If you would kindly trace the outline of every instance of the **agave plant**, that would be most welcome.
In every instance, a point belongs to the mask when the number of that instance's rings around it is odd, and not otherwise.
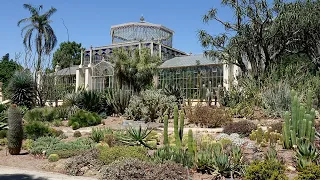
[[[116,114],[124,114],[125,110],[128,106],[130,101],[131,96],[131,92],[127,90],[123,89],[117,89],[111,90],[111,89],[107,91],[106,96],[108,103],[112,106],[113,110]]]
[[[127,132],[126,135],[120,137],[119,140],[124,143],[132,145],[142,145],[147,148],[151,149],[153,148],[149,146],[146,141],[148,136],[152,131],[153,130],[148,128],[142,129],[141,125],[140,124],[139,128],[134,128],[131,126],[129,126],[129,127],[126,132]]]
[[[28,71],[17,71],[13,76],[10,81],[8,85],[8,90],[11,96],[11,98],[12,104],[16,104],[19,106],[25,106],[29,108],[29,109],[34,106],[36,98],[35,85],[35,83],[31,73]]]

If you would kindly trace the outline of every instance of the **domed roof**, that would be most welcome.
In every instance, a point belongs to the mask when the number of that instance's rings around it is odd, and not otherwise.
[[[110,31],[113,41],[113,43],[123,42],[134,41],[151,41],[160,42],[165,44],[169,46],[172,46],[171,42],[174,31],[164,26],[163,25],[150,23],[145,21],[143,17],[141,17],[139,22],[132,22],[116,25],[111,27],[111,31]],[[166,42],[164,41],[169,41],[170,43]]]

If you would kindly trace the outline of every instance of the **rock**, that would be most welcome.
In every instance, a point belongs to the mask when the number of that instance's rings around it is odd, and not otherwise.
[[[81,168],[80,171],[84,173],[86,173],[89,169],[89,167],[85,166]]]
[[[287,170],[292,171],[296,171],[296,168],[292,166],[287,166]]]

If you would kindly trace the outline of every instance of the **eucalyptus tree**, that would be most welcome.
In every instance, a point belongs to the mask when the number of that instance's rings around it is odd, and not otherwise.
[[[51,25],[52,20],[50,20],[51,16],[58,10],[52,7],[47,11],[42,14],[41,13],[43,6],[35,7],[30,4],[23,4],[23,7],[29,11],[31,15],[30,17],[24,18],[18,21],[17,25],[20,27],[23,23],[27,24],[20,30],[23,35],[23,44],[28,50],[32,51],[33,43],[34,42],[35,47],[38,57],[35,68],[36,72],[40,71],[43,55],[49,55],[56,45],[57,43],[57,38]]]
[[[265,0],[222,0],[222,4],[232,9],[234,17],[234,21],[225,21],[218,17],[217,13],[217,9],[210,9],[203,17],[203,21],[207,23],[212,20],[216,21],[226,28],[226,32],[216,35],[211,35],[204,30],[199,30],[198,35],[201,43],[205,50],[205,54],[209,56],[215,56],[229,63],[235,64],[240,67],[243,73],[248,73],[248,64],[251,64],[251,71],[253,75],[258,76],[262,73],[278,60],[283,55],[295,53],[300,53],[304,51],[308,53],[310,57],[314,58],[314,62],[319,61],[318,57],[312,57],[315,53],[319,53],[319,33],[319,22],[316,22],[319,18],[319,1],[314,1],[308,0],[289,3],[285,3],[281,0],[274,0],[272,4]]]

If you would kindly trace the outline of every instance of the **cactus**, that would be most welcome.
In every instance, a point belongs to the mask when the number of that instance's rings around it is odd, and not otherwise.
[[[175,142],[177,147],[181,147],[181,142],[179,132],[178,121],[179,117],[178,119],[179,114],[178,110],[178,106],[175,106],[174,109],[174,130]]]
[[[280,142],[282,142],[282,135],[276,131],[273,131],[271,127],[269,127],[268,126],[267,131],[264,132],[262,129],[262,128],[259,124],[257,130],[253,130],[249,137],[250,139],[256,141],[261,147],[265,147],[269,144],[268,143],[272,146]]]
[[[168,115],[165,115],[164,118],[164,141],[163,141],[165,146],[168,146],[169,145],[168,136]]]
[[[309,139],[312,143],[314,141],[315,135],[314,123],[315,119],[315,111],[312,107],[312,92],[308,90],[307,97],[307,104],[305,105],[299,102],[298,97],[295,91],[291,90],[291,120],[290,117],[290,113],[288,112],[285,113],[285,120],[283,128],[283,132],[284,146],[287,150],[291,148],[295,145],[297,145],[297,141],[298,141],[303,138]]]
[[[181,111],[180,116],[180,124],[179,133],[180,141],[182,141],[183,136],[184,122],[184,113],[185,112]]]
[[[8,149],[10,154],[12,155],[16,155],[20,154],[20,151],[22,146],[23,134],[22,119],[22,115],[20,111],[16,105],[14,104],[9,108],[8,113],[8,127],[9,125],[8,134]]]
[[[193,156],[195,154],[193,146],[194,141],[193,138],[193,133],[191,129],[189,129],[188,134],[188,150],[189,154]]]

